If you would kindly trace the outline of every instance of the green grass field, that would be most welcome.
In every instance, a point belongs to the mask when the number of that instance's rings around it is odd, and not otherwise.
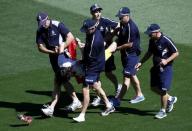
[[[0,76],[0,131],[12,131],[17,130],[22,131],[36,131],[34,130],[51,131],[55,130],[62,131],[102,131],[106,130],[117,131],[134,131],[138,130],[153,131],[161,131],[165,130],[174,131],[189,131],[192,126],[191,123],[192,117],[191,94],[192,90],[191,86],[192,66],[191,58],[192,42],[190,38],[192,31],[191,21],[192,19],[192,12],[190,8],[192,5],[192,1],[188,0],[179,1],[179,0],[172,1],[156,0],[113,0],[109,1],[101,0],[53,0],[0,0],[0,16],[1,20],[0,27]],[[38,52],[35,42],[36,26],[36,14],[40,11],[46,11],[50,17],[64,22],[70,29],[74,35],[84,39],[79,30],[83,20],[89,16],[89,6],[95,2],[100,4],[104,8],[103,15],[117,20],[114,16],[119,8],[123,6],[129,6],[132,11],[132,16],[140,28],[142,41],[143,55],[147,47],[147,38],[143,33],[148,24],[156,22],[160,24],[163,31],[171,37],[175,42],[179,50],[180,55],[174,64],[174,78],[172,86],[171,94],[176,95],[178,98],[174,111],[167,115],[169,116],[162,120],[157,120],[153,118],[154,114],[160,109],[159,97],[149,90],[149,69],[151,65],[150,61],[146,63],[138,73],[146,99],[144,102],[134,105],[129,104],[128,101],[134,94],[132,86],[126,95],[118,111],[106,117],[100,117],[100,113],[103,107],[94,108],[92,107],[89,108],[86,116],[86,122],[82,123],[74,123],[72,118],[78,115],[79,111],[67,114],[63,111],[63,107],[69,103],[69,98],[63,93],[54,118],[42,118],[40,110],[42,105],[50,100],[53,82],[53,73],[51,69],[46,55]],[[16,114],[25,113],[34,117],[32,124],[28,126],[17,119]],[[114,95],[114,89],[112,85],[102,73],[101,79],[103,83],[103,87],[108,95]],[[115,72],[118,77],[119,81],[122,81],[121,67],[121,63],[119,59],[119,54],[116,54],[116,61],[117,69]],[[77,91],[78,96],[82,99],[81,89],[81,85],[77,85],[73,78],[72,81]],[[95,93],[91,93],[92,98]]]

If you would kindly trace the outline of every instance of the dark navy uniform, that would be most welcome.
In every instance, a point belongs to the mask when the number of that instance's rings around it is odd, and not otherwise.
[[[163,67],[158,64],[161,62],[161,59],[166,59],[170,57],[173,53],[177,52],[177,49],[172,40],[166,36],[162,34],[160,38],[161,39],[156,40],[150,39],[149,41],[149,45],[148,52],[149,52],[153,54],[153,66],[150,71],[151,73],[151,86],[154,87],[158,87],[163,90],[169,90],[171,85],[172,77],[172,65],[173,61],[172,61],[166,64],[168,65],[163,66]]]
[[[112,28],[113,30],[117,27],[118,23],[109,19],[102,17],[99,19],[99,24],[97,28],[99,29],[104,39],[106,36],[108,32],[109,34]],[[114,61],[114,57],[113,55],[106,61],[105,66],[105,71],[108,72],[109,72],[116,69],[116,67]],[[110,40],[111,41],[106,40],[106,42],[105,49],[109,47],[109,45],[113,42]]]
[[[99,20],[99,25],[97,27],[100,31],[103,37],[105,37],[106,33],[109,31],[111,30],[109,29],[115,29],[117,27],[118,23],[107,18],[101,17]]]
[[[87,85],[91,85],[99,80],[99,76],[102,71],[104,71],[105,65],[105,54],[104,41],[103,36],[102,36],[100,31],[96,29],[96,31],[92,34],[87,34],[86,37],[86,43],[84,49],[83,58],[84,56],[83,63],[84,61],[85,75],[85,84]]]
[[[60,46],[58,45],[64,41],[66,41],[66,36],[70,31],[66,28],[64,24],[58,21],[52,20],[51,19],[50,27],[47,29],[46,29],[42,27],[41,27],[37,30],[36,37],[36,43],[39,44],[45,44],[46,48],[50,50],[54,50],[56,46]],[[58,55],[54,54],[49,54],[50,64],[51,62],[52,68],[56,74],[58,73],[60,69],[58,65]]]
[[[128,48],[124,50],[121,50],[121,56],[122,64],[124,68],[124,75],[128,76],[133,75],[137,74],[136,73],[135,65],[138,63],[139,59],[138,55],[140,54],[140,36],[138,28],[136,24],[130,19],[128,23],[125,25],[120,24],[120,30],[118,38],[118,44],[122,44],[117,46],[120,46],[129,42],[133,42],[133,44],[131,48]]]

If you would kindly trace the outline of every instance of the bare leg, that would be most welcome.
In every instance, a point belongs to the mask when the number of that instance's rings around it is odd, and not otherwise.
[[[141,89],[140,85],[140,81],[139,81],[137,76],[135,75],[131,77],[131,81],[133,85],[136,95],[137,96],[142,96],[143,95]]]
[[[122,88],[119,95],[117,97],[118,99],[122,99],[127,91],[130,85],[130,78],[128,77],[124,77],[124,82],[122,86]]]
[[[93,86],[93,88],[95,88],[98,93],[98,95],[99,93],[104,102],[106,107],[106,110],[102,111],[101,114],[102,116],[106,116],[115,111],[115,109],[111,103],[109,101],[104,91],[101,87],[101,85],[100,81],[96,82],[95,82]]]
[[[89,91],[89,87],[84,87],[83,90],[83,98],[84,96],[83,103],[83,107],[81,113],[84,113],[85,114],[87,110],[87,108],[89,104],[90,98]]]
[[[55,76],[54,81],[54,89],[52,93],[52,101],[50,106],[53,110],[54,109],[59,99],[61,90],[61,84],[57,78]]]
[[[72,119],[78,122],[82,122],[85,121],[85,114],[87,110],[89,104],[90,98],[89,90],[89,86],[85,87],[83,89],[83,94],[84,98],[83,103],[83,107],[81,112],[79,116],[75,118]],[[116,109],[110,110],[112,108],[113,108],[112,103],[111,105],[105,93],[101,87],[101,84],[99,80],[97,83],[96,81],[93,85],[93,87],[103,99],[106,105],[107,109],[109,109],[109,110],[106,114],[103,115],[107,115],[115,110]]]
[[[160,90],[158,89],[156,90],[157,92],[160,96],[161,102],[161,106],[160,110],[155,116],[155,118],[161,119],[167,116],[166,112],[167,106],[168,96],[169,96],[166,91]]]
[[[171,96],[165,91],[161,91],[163,90],[158,89],[158,87],[151,87],[152,91],[159,95],[160,95],[161,103],[161,109],[166,109],[167,105],[168,98]]]
[[[167,107],[167,103],[169,95],[167,93],[163,95],[161,95],[161,109],[166,109]]]
[[[89,104],[90,98],[89,90],[89,86],[85,87],[83,89],[83,97],[84,97],[83,101],[83,105],[82,110],[78,117],[73,118],[73,120],[77,121],[78,122],[84,122],[85,120],[85,114],[87,110]]]
[[[95,82],[93,86],[93,87],[97,92],[99,95],[103,100],[107,108],[111,107],[111,105],[109,105],[110,103],[104,91],[101,87],[101,82],[99,81],[97,82]]]

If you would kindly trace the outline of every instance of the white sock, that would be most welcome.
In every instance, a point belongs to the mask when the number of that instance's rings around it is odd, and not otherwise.
[[[165,112],[165,109],[162,108],[161,111]]]
[[[75,103],[79,102],[79,99],[78,98],[74,98],[73,101],[73,103]]]
[[[50,109],[54,111],[54,107],[53,106],[49,106]]]
[[[170,102],[172,100],[172,96],[171,95],[168,99]]]
[[[102,99],[98,96],[96,97],[100,100]]]
[[[122,84],[118,84],[118,86],[117,90],[120,90],[122,88]]]
[[[85,117],[85,113],[80,113],[79,117],[83,117],[84,118]]]
[[[112,105],[109,101],[106,105],[107,108],[111,108],[112,106]]]

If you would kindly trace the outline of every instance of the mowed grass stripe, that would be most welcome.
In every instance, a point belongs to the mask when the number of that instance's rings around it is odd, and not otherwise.
[[[102,13],[105,17],[114,18],[112,19],[117,20],[119,19],[115,16],[117,12],[120,8],[124,6],[128,6],[131,10],[131,15],[138,25],[141,32],[144,32],[149,24],[153,23],[157,23],[161,25],[163,31],[164,31],[169,35],[177,42],[183,44],[185,44],[191,46],[190,33],[192,31],[192,27],[190,22],[191,20],[191,14],[190,8],[192,5],[192,1],[190,0],[186,0],[182,1],[178,0],[173,1],[157,0],[141,0],[137,1],[133,0],[126,1],[128,0],[109,0],[111,1],[103,0],[77,0],[79,1],[73,0],[65,0],[67,1],[59,0],[34,0],[43,3],[44,3],[51,6],[59,8],[64,11],[66,10],[86,16],[90,16],[89,11],[90,6],[95,3],[97,3],[102,6],[103,10]]]

